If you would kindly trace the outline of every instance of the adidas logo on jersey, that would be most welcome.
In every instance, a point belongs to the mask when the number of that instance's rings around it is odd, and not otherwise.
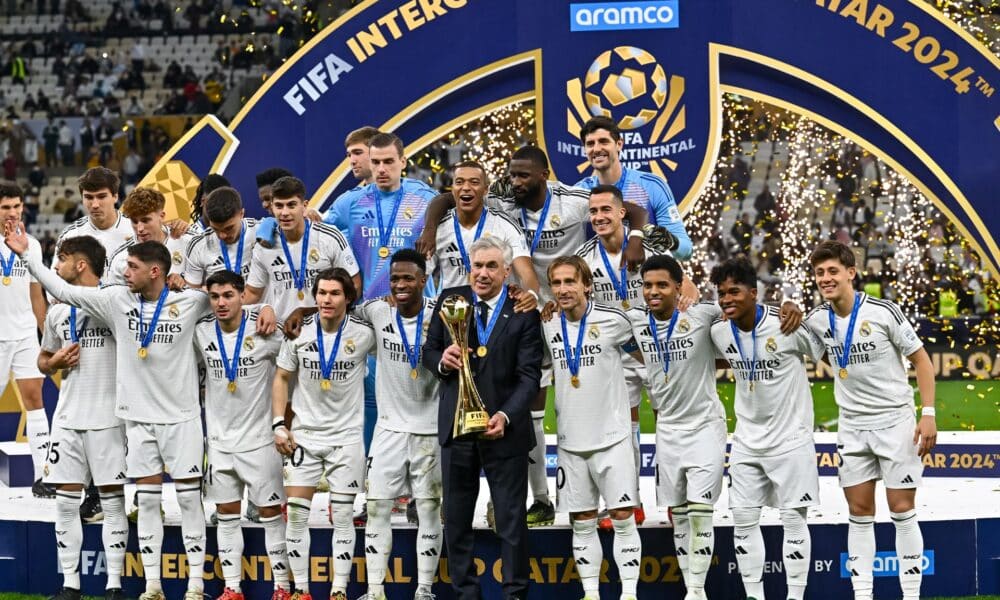
[[[712,549],[709,547],[703,547],[694,552],[696,553],[695,554],[702,556],[711,556],[712,554]]]
[[[624,494],[620,497],[618,502],[627,502],[631,501],[630,495],[629,497],[628,493]]]
[[[199,546],[195,545],[190,547],[186,548],[186,552],[189,554],[203,551],[203,548]]]
[[[585,558],[582,557],[575,560],[577,564],[587,565],[592,564]]]
[[[712,493],[713,492],[709,491],[704,494],[701,496],[705,499],[711,500],[712,498]]]
[[[918,567],[912,567],[905,572],[906,575],[920,575],[922,570]]]
[[[152,554],[153,552],[152,547],[151,549],[149,546],[145,546],[141,548],[140,553],[143,554]]]
[[[786,555],[785,558],[789,560],[801,560],[806,558],[800,551],[796,551]]]
[[[228,560],[223,560],[223,562],[221,563],[223,567],[232,566],[233,566],[232,562],[227,559]]]
[[[208,346],[206,346],[205,351],[208,352],[214,352],[218,351],[218,349],[215,343],[216,342],[210,342]]]
[[[126,476],[124,472],[120,472],[116,475],[115,479],[118,480],[125,480],[126,478]]]
[[[738,354],[738,351],[735,345],[731,344],[727,347],[726,352],[726,354]]]
[[[284,266],[286,264],[282,257],[278,256],[272,261],[271,266],[276,267]]]
[[[906,484],[912,484],[914,481],[912,477],[908,474],[901,480],[901,483]]]
[[[272,502],[280,500],[280,495],[276,493],[272,493],[272,495],[268,498],[268,502]]]
[[[810,494],[806,493],[800,498],[799,502],[807,502],[812,501],[812,498]]]
[[[558,332],[552,337],[551,342],[554,343],[562,343],[563,339],[561,333]]]
[[[459,247],[458,249],[457,243],[453,242],[449,244],[448,244],[444,250],[444,252],[453,253],[458,253],[459,251]]]
[[[382,329],[382,331],[393,335],[396,333],[394,327],[392,323],[389,323],[387,326]]]
[[[282,562],[278,561],[272,561],[272,569],[275,571],[283,571],[287,569],[287,568]]]
[[[290,558],[300,558],[301,554],[296,550],[292,550],[288,552],[289,559]]]
[[[111,545],[111,548],[118,549],[125,549],[126,547],[126,542],[122,541],[123,542],[118,542]]]
[[[638,567],[639,565],[639,560],[637,559],[633,559],[625,563],[621,566],[628,567]]]
[[[425,551],[421,552],[421,556],[431,557],[438,556],[438,551],[432,548]]]
[[[315,341],[306,346],[305,351],[308,352],[318,352],[318,345]]]
[[[353,488],[358,488],[359,486],[358,482],[355,480],[356,481],[352,481],[348,486],[350,488],[355,489]]]
[[[744,548],[741,546],[737,546],[735,549],[735,553],[739,555],[747,555],[748,551]]]
[[[364,214],[362,218],[365,220],[374,220],[376,217],[373,211],[369,210],[364,213]]]
[[[687,556],[688,552],[683,548],[676,548],[676,552],[677,556]]]
[[[200,469],[198,466],[194,466],[186,472],[189,474],[196,474],[200,473]]]
[[[365,553],[368,554],[378,554],[378,550],[374,545],[370,545],[365,548]]]
[[[352,560],[353,557],[351,553],[347,552],[341,554],[336,556],[337,561],[338,560]]]

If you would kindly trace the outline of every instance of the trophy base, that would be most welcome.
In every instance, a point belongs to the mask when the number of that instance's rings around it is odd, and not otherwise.
[[[461,416],[465,417],[456,426],[457,431],[453,437],[461,437],[483,433],[488,429],[488,425],[489,415],[484,411],[470,411]]]

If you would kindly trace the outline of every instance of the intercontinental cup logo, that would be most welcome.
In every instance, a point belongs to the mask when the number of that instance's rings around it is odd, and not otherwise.
[[[694,148],[694,141],[690,138],[682,139],[678,137],[686,128],[685,107],[682,102],[685,89],[685,79],[677,75],[668,75],[664,68],[650,52],[634,46],[621,46],[603,52],[594,59],[582,77],[569,80],[565,87],[569,104],[567,114],[567,133],[577,139],[575,143],[561,141],[556,145],[559,152],[581,157],[581,161],[576,167],[581,174],[588,169],[585,150],[579,140],[579,132],[585,122],[594,116],[605,116],[615,120],[622,131],[624,145],[621,157],[624,166],[635,169],[647,168],[662,177],[664,167],[671,171],[677,168],[676,155]]]

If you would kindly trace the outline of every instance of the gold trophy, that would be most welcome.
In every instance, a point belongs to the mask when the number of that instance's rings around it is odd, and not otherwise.
[[[452,295],[444,300],[440,311],[441,317],[450,333],[453,341],[461,348],[462,367],[459,371],[458,395],[453,428],[453,437],[457,439],[463,436],[481,433],[487,430],[489,416],[475,385],[469,361],[468,324],[473,311],[470,302],[461,295]]]

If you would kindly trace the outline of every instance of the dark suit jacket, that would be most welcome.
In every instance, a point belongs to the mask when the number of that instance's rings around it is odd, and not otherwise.
[[[488,355],[481,359],[473,352],[470,356],[471,366],[478,391],[490,416],[502,410],[509,418],[503,438],[495,440],[478,440],[482,448],[499,456],[527,454],[536,444],[531,422],[529,406],[538,393],[543,353],[539,312],[515,313],[513,300],[508,298],[501,308],[501,314],[487,344]],[[439,314],[441,304],[449,295],[460,294],[472,302],[472,290],[468,285],[442,291],[430,325],[423,351],[423,365],[441,379],[439,395],[439,441],[443,447],[451,443],[458,388],[458,373],[453,371],[443,377],[437,369],[444,350],[452,344],[452,339]],[[470,322],[469,346],[474,349],[479,345],[475,325],[471,318]]]

